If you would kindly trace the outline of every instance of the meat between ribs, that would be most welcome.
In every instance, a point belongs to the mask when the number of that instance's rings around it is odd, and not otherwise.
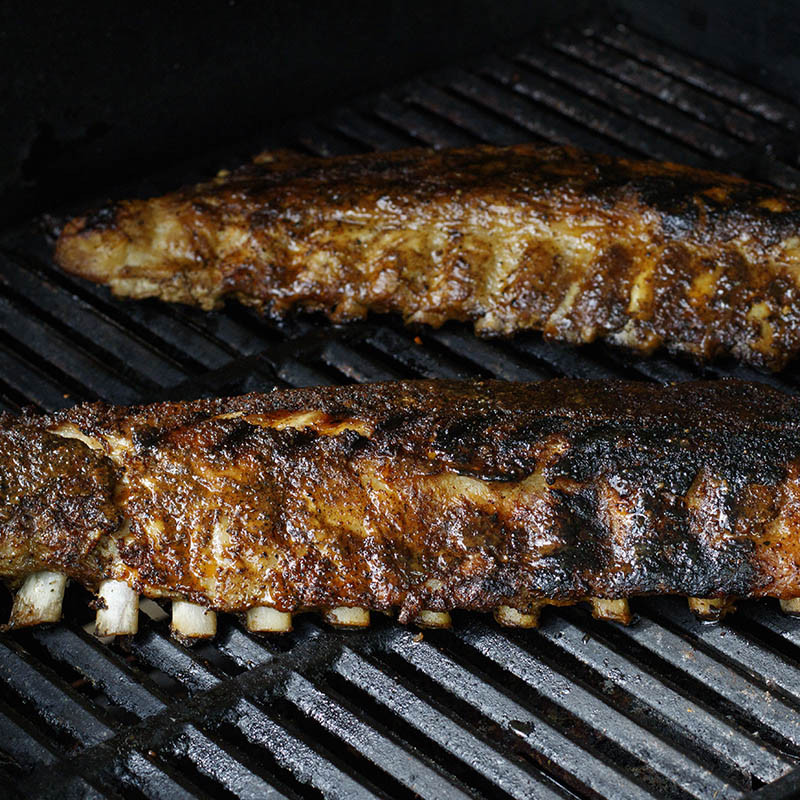
[[[421,149],[324,159],[282,152],[261,154],[253,163],[206,183],[149,200],[123,201],[66,224],[55,255],[63,269],[109,286],[120,297],[152,297],[216,308],[229,296],[278,318],[293,309],[322,311],[338,322],[360,318],[369,312],[398,313],[408,322],[438,326],[449,320],[469,321],[481,335],[510,335],[525,330],[542,330],[547,337],[580,344],[600,339],[646,354],[660,347],[701,360],[728,354],[754,365],[780,370],[800,349],[800,196],[725,175],[671,164],[590,155],[574,149],[521,145],[505,148],[486,146],[437,152]]]
[[[674,594],[705,598],[769,596],[786,600],[800,595],[800,401],[764,386],[733,381],[658,386],[632,382],[557,380],[540,383],[428,381],[304,389],[129,408],[89,404],[51,415],[2,416],[0,427],[0,574],[16,588],[30,575],[44,571],[68,576],[95,591],[106,581],[122,582],[145,596],[190,602],[227,613],[267,607],[282,612],[345,607],[399,612],[401,622],[431,611],[504,609],[534,619],[543,603],[567,604],[590,598],[620,599],[643,594]]]

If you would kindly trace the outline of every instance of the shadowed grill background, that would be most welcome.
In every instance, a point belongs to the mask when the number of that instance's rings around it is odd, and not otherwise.
[[[800,789],[800,622],[780,615],[776,602],[746,603],[723,625],[707,626],[693,620],[682,600],[633,600],[639,623],[629,628],[593,621],[584,607],[546,611],[540,631],[504,631],[483,615],[455,613],[453,631],[418,634],[374,613],[371,630],[351,633],[334,632],[313,615],[296,617],[296,632],[276,639],[251,637],[234,617],[221,617],[216,639],[189,649],[170,639],[166,614],[154,603],[143,602],[138,636],[103,646],[91,636],[90,595],[72,585],[65,600],[63,625],[0,635],[0,783],[25,796],[156,798],[474,797],[789,798]],[[791,188],[800,183],[797,137],[800,107],[763,88],[764,74],[753,71],[753,84],[642,32],[644,26],[620,27],[607,12],[588,27],[556,25],[508,45],[317,113],[270,126],[268,134],[215,148],[158,173],[122,185],[107,175],[59,186],[50,207],[47,177],[31,178],[23,204],[30,212],[70,204],[77,211],[91,193],[118,196],[153,193],[239,163],[261,146],[280,145],[325,155],[418,145],[442,146],[538,140],[722,168]],[[415,377],[491,377],[531,381],[555,376],[636,378],[659,381],[738,375],[798,391],[798,369],[771,378],[731,364],[701,368],[666,357],[634,360],[602,345],[577,349],[543,342],[535,333],[507,341],[476,340],[464,325],[411,331],[388,317],[334,329],[322,319],[304,317],[273,325],[237,305],[211,315],[185,307],[114,301],[106,290],[71,278],[55,269],[39,222],[10,229],[0,240],[0,405],[11,412],[30,404],[47,411],[90,398],[125,403],[296,386]],[[671,18],[665,12],[659,33],[669,40]]]

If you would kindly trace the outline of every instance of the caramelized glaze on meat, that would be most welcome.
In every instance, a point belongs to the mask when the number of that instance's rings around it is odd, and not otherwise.
[[[400,313],[406,321],[437,326],[448,320],[470,321],[478,333],[508,335],[526,329],[544,330],[546,336],[576,343],[603,339],[645,354],[661,346],[702,360],[729,353],[746,362],[779,370],[800,349],[800,197],[735,178],[672,164],[624,160],[567,149],[523,145],[506,148],[480,147],[447,151],[414,150],[323,159],[281,153],[263,154],[252,164],[213,181],[147,201],[129,200],[67,223],[55,252],[63,269],[110,286],[118,296],[153,297],[214,308],[230,296],[275,317],[294,309],[321,310],[338,322],[362,317],[369,311]]]
[[[400,610],[401,620],[411,619],[421,609],[493,609],[503,604],[524,611],[544,600],[565,604],[586,598],[672,593],[690,596],[800,596],[800,401],[766,387],[733,381],[657,386],[638,383],[559,380],[536,384],[489,382],[410,382],[284,391],[229,399],[123,408],[89,404],[50,416],[3,417],[0,426],[0,574],[14,582],[39,569],[59,571],[94,589],[106,578],[124,581],[146,596],[187,599],[225,612],[267,605],[284,611],[352,606]]]

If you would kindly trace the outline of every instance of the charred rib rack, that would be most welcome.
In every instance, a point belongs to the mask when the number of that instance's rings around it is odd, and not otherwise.
[[[79,581],[99,594],[98,631],[104,635],[135,632],[137,595],[173,600],[173,630],[181,636],[213,636],[218,612],[245,613],[250,630],[289,630],[293,612],[319,609],[336,626],[367,626],[370,610],[399,611],[400,621],[441,628],[452,609],[492,610],[503,625],[534,626],[543,605],[591,601],[595,616],[628,621],[628,597],[644,594],[681,594],[705,615],[723,614],[737,596],[776,597],[791,605],[800,594],[800,401],[764,386],[733,381],[657,386],[631,382],[559,380],[541,383],[427,381],[319,388],[128,408],[92,404],[47,416],[3,417],[0,438],[2,477],[0,573],[20,589],[12,626],[54,619],[50,590],[63,593],[63,577]]]
[[[542,330],[548,337],[579,343],[602,339],[646,354],[661,346],[703,360],[728,353],[746,362],[778,370],[800,350],[800,306],[797,302],[800,256],[800,197],[709,171],[669,164],[589,155],[574,149],[521,145],[505,148],[485,146],[438,152],[421,149],[323,159],[278,152],[262,154],[250,165],[206,183],[152,200],[122,202],[66,224],[55,254],[63,269],[109,286],[120,296],[159,298],[214,308],[229,296],[278,317],[293,309],[322,310],[337,322],[362,317],[369,311],[400,313],[406,321],[438,326],[448,320],[471,321],[480,334],[510,334],[527,329]]]

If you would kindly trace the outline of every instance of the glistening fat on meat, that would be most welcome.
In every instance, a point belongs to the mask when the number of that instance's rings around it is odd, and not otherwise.
[[[589,601],[595,616],[627,623],[630,597],[651,594],[683,594],[697,614],[721,616],[741,597],[775,597],[791,612],[800,597],[800,400],[759,384],[728,381],[661,386],[631,382],[558,380],[540,383],[428,381],[317,388],[127,408],[92,403],[47,416],[0,417],[0,574],[18,591],[11,626],[57,620],[67,577],[98,593],[97,631],[101,636],[136,632],[138,596],[172,600],[174,634],[186,639],[214,636],[217,612],[244,614],[250,631],[290,631],[293,613],[317,609],[338,627],[365,627],[371,610],[397,613],[399,620],[427,627],[447,627],[452,609],[493,611],[500,624],[531,628],[545,606]]]
[[[107,285],[120,297],[154,297],[214,309],[229,296],[275,317],[296,309],[321,311],[338,321],[360,318],[369,312],[397,312],[408,322],[438,326],[449,320],[469,321],[481,335],[510,335],[525,330],[540,330],[549,337],[579,344],[601,339],[646,354],[660,347],[701,360],[728,354],[749,363],[779,370],[800,350],[800,306],[796,301],[800,271],[800,196],[722,174],[671,164],[590,155],[574,149],[520,145],[436,151],[421,149],[321,159],[284,152],[262,154],[249,165],[205,183],[150,200],[124,201],[68,222],[59,240],[55,258],[65,270]]]

